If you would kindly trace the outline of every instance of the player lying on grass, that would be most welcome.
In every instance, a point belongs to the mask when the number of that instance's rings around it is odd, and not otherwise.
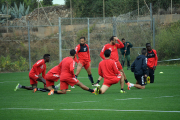
[[[66,90],[68,87],[68,85],[72,86],[76,85],[80,87],[84,90],[88,91],[92,93],[94,92],[94,90],[89,88],[80,82],[75,77],[74,70],[75,66],[75,62],[74,60],[76,52],[74,49],[70,50],[70,56],[63,59],[58,66],[59,66],[60,72],[60,90],[56,91],[55,92],[53,88],[48,94],[49,95],[51,95],[55,93],[58,94],[66,94]]]
[[[130,84],[127,79],[122,67],[119,61],[119,59],[118,50],[116,49],[124,48],[124,44],[115,36],[112,36],[110,39],[110,43],[109,43],[105,45],[104,46],[101,51],[100,56],[102,59],[105,59],[104,55],[104,51],[108,49],[111,51],[111,55],[110,59],[114,60],[116,63],[119,71],[122,72],[125,80],[125,83],[129,86]],[[99,83],[102,79],[102,78],[100,75],[96,84],[100,84]],[[118,41],[118,43],[115,42]]]
[[[33,90],[35,92],[38,90],[43,90],[41,89],[37,89],[37,85],[38,81],[41,82],[43,82],[44,86],[46,86],[45,74],[46,72],[46,65],[45,63],[50,61],[50,54],[45,54],[43,57],[43,59],[37,61],[33,66],[30,72],[29,73],[30,83],[32,87],[28,86],[23,86],[18,83],[19,84],[15,87],[14,91],[15,91],[20,88],[29,90]],[[42,76],[40,75],[42,72]]]
[[[110,59],[111,53],[111,52],[108,48],[104,53],[105,59],[104,59],[99,63],[98,72],[100,76],[104,78],[104,82],[101,88],[97,87],[95,91],[96,96],[98,94],[104,94],[109,87],[114,84],[116,84],[120,81],[121,90],[120,91],[121,93],[125,93],[124,89],[123,91],[124,81],[124,77],[122,73],[123,72],[118,71],[118,68],[116,62],[114,60]]]
[[[78,61],[75,55],[75,63],[76,61],[78,65],[77,66],[77,70],[75,74],[75,76],[76,80],[83,66],[85,68],[88,74],[88,77],[91,82],[92,86],[95,86],[94,83],[91,71],[90,61],[91,63],[90,54],[88,43],[87,45],[86,42],[85,37],[81,37],[80,40],[80,44],[77,45],[75,49],[76,51],[76,56],[77,54],[79,58]],[[74,88],[73,85],[72,88]]]
[[[129,89],[130,91],[130,87],[135,87],[141,89],[145,89],[146,82],[147,72],[147,56],[146,58],[147,53],[146,48],[143,48],[141,52],[142,54],[143,55],[139,55],[132,64],[131,67],[131,71],[134,72],[135,79],[136,79],[138,84],[134,84],[130,83]]]

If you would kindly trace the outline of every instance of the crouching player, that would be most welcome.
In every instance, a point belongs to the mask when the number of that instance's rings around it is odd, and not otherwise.
[[[38,81],[41,82],[43,82],[45,88],[46,84],[45,76],[46,70],[46,65],[45,63],[50,61],[50,54],[46,54],[42,57],[44,58],[40,60],[35,63],[32,68],[30,72],[29,73],[30,85],[31,83],[32,87],[28,86],[23,86],[18,83],[19,84],[15,87],[14,91],[16,91],[18,89],[23,88],[21,89],[33,90],[33,92],[35,92],[39,89],[37,89],[37,85]],[[40,75],[42,72],[42,76]]]
[[[142,54],[143,55],[139,55],[132,64],[131,67],[131,71],[134,72],[135,79],[136,79],[138,84],[134,84],[130,83],[129,89],[130,91],[130,87],[135,87],[141,89],[145,89],[146,82],[147,72],[147,56],[146,58],[147,53],[146,48],[143,48],[141,52]]]
[[[56,91],[55,92],[53,88],[48,94],[49,95],[51,95],[55,93],[58,94],[66,94],[66,90],[68,87],[68,85],[72,86],[76,85],[80,87],[84,90],[88,91],[92,93],[94,92],[94,90],[89,88],[80,82],[75,77],[74,70],[75,66],[75,62],[74,60],[76,52],[73,48],[70,52],[70,56],[63,59],[58,66],[60,70],[60,90]]]
[[[124,89],[123,91],[124,81],[124,77],[122,72],[118,71],[118,69],[115,61],[110,59],[111,52],[108,48],[104,53],[105,59],[103,60],[99,63],[98,72],[100,76],[104,78],[104,82],[101,88],[97,87],[95,91],[95,95],[100,94],[104,94],[105,92],[111,85],[116,84],[120,81],[121,90],[120,91],[121,93],[125,93]]]

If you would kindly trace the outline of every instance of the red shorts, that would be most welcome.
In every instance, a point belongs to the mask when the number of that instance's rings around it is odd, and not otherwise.
[[[121,77],[122,76],[118,77],[113,77],[110,79],[105,79],[104,77],[104,81],[103,85],[105,85],[109,87],[114,84],[116,84],[120,81]]]
[[[33,73],[29,73],[30,83],[31,85],[39,83],[37,82],[38,76],[37,75]]]
[[[79,82],[80,81],[75,78],[66,78],[61,80],[60,81],[60,90],[63,90],[68,88],[68,85],[73,86]]]
[[[86,70],[89,68],[90,64],[90,62],[89,61],[79,60],[79,61]]]
[[[55,81],[56,82],[57,82],[59,78],[59,75],[57,74],[46,74],[45,78],[46,80],[46,87],[53,86]]]
[[[120,62],[118,61],[116,62],[118,69],[118,70],[122,70],[123,69]]]

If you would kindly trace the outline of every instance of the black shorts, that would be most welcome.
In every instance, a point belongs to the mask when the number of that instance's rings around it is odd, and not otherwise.
[[[147,84],[146,77],[138,75],[135,75],[135,77],[138,82],[138,84],[139,84],[143,86]]]

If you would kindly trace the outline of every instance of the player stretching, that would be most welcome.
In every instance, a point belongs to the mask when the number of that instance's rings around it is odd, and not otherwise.
[[[88,77],[91,82],[92,86],[94,86],[94,83],[93,78],[91,73],[91,69],[90,62],[91,62],[90,55],[89,47],[86,43],[85,37],[81,37],[80,40],[80,44],[77,45],[75,49],[76,50],[76,54],[77,54],[79,58],[78,61],[76,57],[75,56],[75,61],[78,63],[77,68],[77,70],[75,74],[75,78],[77,78],[83,66],[85,68],[88,74]]]
[[[150,83],[154,83],[154,72],[156,68],[158,59],[156,50],[152,49],[151,48],[151,44],[150,43],[146,43],[147,53],[147,57],[148,61],[147,59],[148,72],[147,75],[150,76]]]
[[[45,87],[46,83],[45,77],[46,69],[46,65],[45,63],[50,61],[50,54],[46,54],[42,57],[45,59],[42,59],[36,62],[33,66],[30,72],[29,71],[30,85],[31,83],[32,87],[27,86],[23,86],[18,83],[18,84],[14,90],[15,91],[20,88],[26,89],[29,90],[33,90],[35,93],[37,90],[37,85],[38,81],[41,82],[43,82]],[[42,72],[42,76],[40,75]]]
[[[117,65],[115,61],[111,59],[110,60],[111,52],[108,48],[104,53],[105,59],[104,59],[99,63],[98,72],[100,76],[104,77],[104,82],[101,88],[100,87],[100,90],[98,86],[95,91],[96,96],[97,94],[101,94],[105,93],[105,92],[110,86],[119,82],[120,81],[121,90],[120,91],[121,93],[125,93],[124,89],[123,91],[124,81],[124,77],[122,73],[123,72],[118,71]]]
[[[63,59],[59,65],[58,66],[60,70],[60,90],[56,91],[55,92],[53,88],[48,94],[49,95],[51,95],[55,93],[58,94],[66,94],[66,89],[68,88],[68,84],[69,85],[73,86],[76,85],[87,91],[92,92],[94,92],[94,90],[89,88],[81,83],[82,82],[78,82],[80,81],[76,79],[74,73],[75,61],[73,60],[75,57],[76,52],[73,48],[70,52],[70,56]]]
[[[134,72],[135,79],[136,79],[138,84],[134,84],[130,83],[130,87],[135,87],[141,89],[145,89],[145,86],[147,82],[146,83],[147,73],[147,56],[146,58],[147,53],[146,48],[143,48],[141,52],[142,54],[143,55],[139,55],[132,64],[131,67],[131,71]]]
[[[101,49],[100,57],[103,59],[105,59],[104,55],[104,51],[108,49],[111,50],[111,54],[110,59],[114,60],[116,63],[119,71],[120,70],[121,73],[122,71],[124,78],[125,82],[128,86],[128,89],[130,84],[129,81],[128,83],[126,76],[120,63],[119,60],[118,50],[116,50],[124,47],[124,45],[116,36],[112,36],[110,39],[110,43],[109,43],[105,45],[104,46],[102,50]],[[98,79],[97,83],[95,84],[97,84],[101,81],[99,80],[103,80],[102,79],[101,75]],[[119,44],[116,43],[117,40]]]

